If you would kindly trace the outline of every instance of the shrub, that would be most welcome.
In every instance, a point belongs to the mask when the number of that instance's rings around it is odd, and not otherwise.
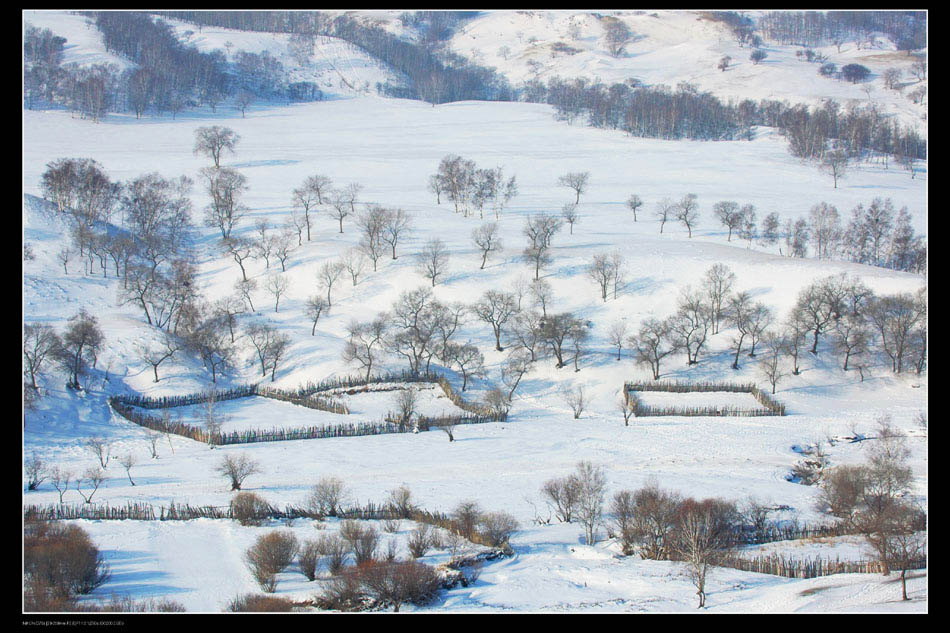
[[[410,518],[414,509],[414,505],[411,500],[411,490],[406,486],[401,486],[390,491],[390,497],[389,504],[398,517],[405,519]]]
[[[258,538],[253,546],[248,549],[245,554],[246,561],[255,579],[265,592],[271,593],[275,590],[277,582],[276,575],[286,569],[292,562],[299,548],[298,540],[292,533],[284,531],[273,531]]]
[[[377,602],[392,605],[395,612],[399,612],[400,606],[407,602],[422,604],[430,600],[442,586],[438,576],[432,567],[415,561],[376,563],[360,568],[359,575],[362,585]]]
[[[228,605],[227,611],[232,612],[290,612],[295,610],[295,606],[293,602],[287,598],[281,597],[256,594],[246,594],[232,599]]]
[[[142,613],[161,612],[186,612],[185,607],[179,602],[166,598],[155,599],[151,598],[137,601],[130,596],[119,596],[113,595],[109,601],[92,607],[86,607],[82,610],[101,612]]]
[[[46,479],[47,471],[46,465],[34,452],[31,458],[26,461],[25,468],[28,478],[28,490],[36,490],[42,482]]]
[[[253,493],[247,492],[240,492],[231,500],[231,509],[232,517],[236,520],[243,526],[259,526],[264,518],[268,516],[272,510],[271,506],[261,497]]]
[[[632,555],[635,550],[636,539],[635,528],[636,501],[633,493],[626,490],[620,490],[614,496],[610,508],[610,513],[612,520],[612,526],[616,528],[618,539],[622,548],[622,553],[626,556]]]
[[[331,574],[335,576],[341,573],[344,567],[349,550],[348,544],[341,538],[337,534],[331,535],[323,535],[318,539],[317,544],[318,549],[321,554],[326,557],[326,565]]]
[[[312,489],[308,502],[308,509],[317,516],[327,516],[336,517],[348,495],[345,483],[337,477],[323,477]]]
[[[511,536],[518,530],[519,525],[516,519],[510,514],[506,512],[500,511],[486,514],[481,517],[480,524],[482,528],[482,535],[489,543],[492,547],[500,547],[506,544]]]
[[[387,533],[391,534],[399,532],[401,522],[397,519],[388,519],[383,522],[383,530]]]
[[[323,593],[315,601],[320,608],[347,611],[359,610],[363,605],[362,601],[363,595],[361,586],[362,581],[358,570],[352,569],[334,576],[327,585]]]
[[[456,531],[462,536],[470,540],[474,537],[478,523],[482,513],[478,503],[474,501],[465,501],[460,502],[453,513],[453,517],[456,523]]]
[[[574,475],[551,479],[544,483],[541,490],[542,496],[554,512],[558,520],[562,522],[571,522],[574,513],[578,504],[580,491],[579,482]]]
[[[298,563],[302,573],[311,581],[315,580],[318,567],[320,562],[322,551],[319,541],[307,540],[300,549],[298,557]]]
[[[356,521],[349,520],[342,522],[340,530],[340,535],[344,541],[348,543],[358,566],[374,560],[379,541],[379,533],[373,526],[364,526]]]
[[[841,74],[843,78],[853,83],[856,83],[865,79],[870,75],[870,70],[866,67],[859,64],[848,64],[841,68]]]
[[[433,545],[432,529],[426,524],[421,524],[411,532],[407,544],[407,546],[413,558],[419,558],[425,555]]]
[[[61,588],[55,587],[39,576],[28,575],[25,581],[23,608],[24,612],[72,612],[78,610],[78,606],[75,597],[68,593],[64,593]]]
[[[34,581],[35,599],[41,602],[65,598],[74,594],[87,594],[107,581],[111,574],[98,549],[84,530],[77,525],[58,525],[41,522],[31,522],[25,526],[24,541],[24,573]]]

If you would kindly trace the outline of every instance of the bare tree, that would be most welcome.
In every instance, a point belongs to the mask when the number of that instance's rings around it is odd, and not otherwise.
[[[349,205],[351,214],[356,214],[355,205],[359,196],[363,189],[363,185],[356,183],[351,183],[342,189],[341,193],[342,197]]]
[[[311,222],[310,213],[316,204],[323,204],[323,194],[330,189],[330,179],[324,176],[316,175],[307,178],[304,182],[302,186],[293,190],[292,195],[294,209],[298,208],[303,210],[303,217],[307,235],[307,240],[311,241]]]
[[[773,333],[763,338],[766,350],[758,365],[761,375],[764,376],[772,387],[772,394],[775,394],[778,382],[787,375],[781,362],[782,358],[782,340]]]
[[[634,194],[626,201],[626,205],[632,210],[635,223],[637,220],[637,210],[644,204],[641,198],[638,195]]]
[[[255,256],[265,259],[265,265],[269,270],[270,260],[274,249],[275,243],[272,237],[267,234],[271,227],[269,221],[265,218],[260,218],[256,220],[254,225],[258,235],[255,245]]]
[[[262,472],[260,465],[246,453],[242,453],[238,455],[233,455],[227,452],[222,458],[215,470],[223,476],[229,479],[232,491],[241,490],[243,484],[247,477]]]
[[[572,410],[574,419],[579,419],[586,407],[588,403],[586,399],[586,393],[583,385],[577,385],[574,389],[562,392],[562,399]]]
[[[330,213],[333,217],[337,219],[339,223],[339,233],[343,234],[343,220],[354,212],[350,200],[345,191],[335,191],[329,193],[330,198],[329,203],[332,209]]]
[[[581,194],[586,192],[590,176],[590,172],[570,172],[559,177],[557,182],[558,186],[562,186],[570,188],[575,191],[576,196],[575,205],[579,203],[579,198]]]
[[[59,503],[63,504],[63,496],[68,489],[72,479],[72,472],[60,469],[57,465],[49,471],[50,482],[57,491],[59,496]]]
[[[860,365],[863,358],[870,350],[872,335],[871,331],[863,315],[855,316],[851,314],[845,314],[835,322],[831,331],[833,349],[838,356],[843,358],[843,371],[849,371],[849,363],[853,359]]]
[[[489,254],[501,250],[502,243],[498,235],[498,225],[494,222],[489,222],[472,231],[472,240],[480,250],[482,254],[482,260],[480,269],[484,269]]]
[[[51,326],[40,324],[23,324],[23,357],[26,371],[29,375],[32,388],[38,391],[36,378],[43,375],[43,367],[47,360],[53,358],[62,345],[60,339]]]
[[[608,341],[617,347],[617,361],[621,360],[621,351],[628,336],[629,326],[628,322],[623,318],[612,323],[608,331]]]
[[[577,222],[579,217],[576,209],[578,204],[574,203],[567,203],[562,208],[561,217],[570,225],[570,234],[573,235],[573,225]]]
[[[388,213],[386,209],[373,205],[357,217],[357,224],[361,232],[360,242],[358,248],[372,261],[374,273],[377,269],[377,262],[382,257],[384,240],[383,235]]]
[[[541,313],[543,318],[547,318],[547,307],[553,302],[553,289],[550,283],[545,280],[539,279],[535,279],[530,284],[529,290],[535,305],[541,308]]]
[[[454,345],[450,344],[446,346],[448,348],[445,354],[458,369],[462,375],[463,379],[462,391],[466,391],[467,383],[470,377],[482,375],[484,368],[484,357],[477,347],[469,343],[461,345]]]
[[[168,332],[163,332],[162,339],[160,346],[145,345],[139,348],[140,357],[152,366],[154,375],[154,382],[159,382],[158,369],[159,365],[174,355],[180,349],[180,345]]]
[[[252,293],[257,290],[258,284],[256,279],[246,279],[242,280],[239,280],[233,285],[238,294],[245,302],[252,312],[256,312],[252,301]]]
[[[713,210],[714,214],[721,224],[728,229],[728,237],[727,241],[731,241],[732,233],[740,228],[742,223],[742,215],[738,203],[731,201],[721,201],[713,204]]]
[[[906,581],[908,570],[913,568],[920,560],[925,559],[926,551],[927,534],[921,525],[924,513],[915,503],[904,501],[899,503],[891,513],[891,519],[892,527],[889,534],[887,547],[890,566],[894,569],[899,569],[902,589],[902,600],[908,600]]]
[[[544,214],[528,217],[523,232],[529,241],[529,245],[523,252],[523,259],[535,265],[535,280],[539,279],[540,269],[551,262],[551,256],[549,252],[552,238],[561,227],[561,221],[556,217]]]
[[[677,523],[675,547],[678,557],[687,564],[687,574],[697,589],[699,600],[699,608],[704,607],[706,598],[705,587],[709,568],[723,558],[730,550],[732,521],[735,514],[734,506],[721,501],[708,499],[698,502],[688,498],[681,506]]]
[[[290,283],[289,279],[283,275],[278,273],[269,276],[266,285],[268,289],[275,298],[275,313],[278,312],[280,295],[285,294],[289,287]]]
[[[688,235],[691,239],[691,228],[698,222],[699,216],[697,197],[696,194],[689,193],[685,195],[676,206],[676,217],[688,228]]]
[[[624,48],[633,35],[629,28],[624,22],[617,18],[605,17],[601,21],[608,52],[615,57],[621,57]]]
[[[308,317],[313,323],[312,332],[312,336],[315,336],[315,329],[321,315],[328,310],[328,305],[325,299],[321,296],[314,295],[308,298],[306,304],[306,312]]]
[[[136,465],[137,461],[135,457],[131,452],[119,459],[120,466],[121,464],[126,472],[131,485],[135,487],[135,484],[131,477],[130,471],[133,466]]]
[[[510,293],[494,290],[488,290],[483,294],[482,298],[471,306],[472,313],[481,320],[491,325],[496,339],[496,351],[503,351],[500,341],[502,326],[516,313],[516,304],[515,297]]]
[[[638,364],[648,365],[651,369],[654,380],[658,380],[660,375],[660,365],[662,360],[676,349],[671,340],[670,319],[661,320],[654,317],[648,317],[642,324],[636,336],[629,338],[628,343],[636,353],[636,360]]]
[[[46,465],[40,457],[33,451],[31,458],[27,459],[24,465],[24,469],[28,478],[28,491],[36,490],[39,486],[46,478],[48,471]]]
[[[585,270],[587,274],[600,288],[603,301],[606,302],[608,293],[611,286],[618,278],[618,269],[623,259],[604,253],[595,254]]]
[[[625,426],[628,426],[629,420],[635,412],[634,402],[630,398],[626,397],[622,393],[617,403],[619,409],[624,419]]]
[[[575,475],[578,483],[578,495],[576,509],[578,518],[584,527],[585,541],[588,545],[596,544],[597,528],[602,518],[607,484],[606,473],[603,467],[595,465],[588,461],[582,461],[577,464]]]
[[[542,497],[554,512],[557,519],[562,522],[571,523],[577,509],[580,495],[580,481],[575,473],[564,477],[550,479],[544,483],[541,489]]]
[[[660,222],[660,232],[662,235],[665,224],[670,218],[671,216],[675,216],[677,209],[677,204],[668,198],[664,198],[655,205],[654,215]]]
[[[506,400],[510,403],[515,391],[524,375],[530,370],[533,364],[533,360],[525,350],[513,350],[505,360],[501,370],[503,384],[508,388]]]
[[[319,269],[317,275],[318,281],[320,288],[325,289],[327,294],[327,307],[332,307],[331,296],[331,291],[333,286],[340,277],[344,271],[344,267],[341,263],[337,262],[326,261]]]
[[[837,188],[838,179],[843,179],[847,174],[850,164],[850,158],[845,150],[838,149],[825,152],[821,160],[819,168],[821,172],[833,176],[834,188]]]
[[[200,127],[195,130],[195,136],[194,155],[203,154],[213,158],[215,169],[220,168],[220,160],[223,152],[227,151],[233,153],[237,144],[241,137],[229,128],[217,126]]]
[[[78,378],[85,372],[87,364],[91,361],[94,367],[96,357],[104,341],[104,337],[98,325],[98,319],[87,312],[84,307],[77,314],[70,318],[67,328],[61,337],[62,345],[57,352],[57,357],[70,373],[70,379],[67,385],[76,389],[82,389]]]
[[[736,277],[729,267],[721,263],[712,265],[704,275],[703,287],[711,309],[712,325],[712,334],[718,334],[723,319],[724,311],[724,305],[728,298],[735,283]]]
[[[410,387],[405,389],[400,389],[395,396],[394,402],[399,416],[398,420],[401,425],[408,426],[412,417],[416,412],[418,404],[418,396],[417,392],[414,388]]]
[[[914,340],[913,333],[926,321],[927,315],[926,295],[921,292],[916,295],[905,293],[881,296],[871,301],[866,312],[867,318],[879,338],[880,346],[891,361],[893,373],[903,372],[905,358],[912,348]],[[924,344],[922,351],[927,348]]]
[[[412,231],[412,223],[408,213],[401,209],[387,209],[384,214],[382,228],[380,234],[382,240],[390,245],[392,253],[392,260],[397,259],[396,248],[399,240],[404,237]]]
[[[423,276],[431,281],[432,286],[435,286],[439,278],[445,275],[448,266],[449,256],[444,243],[438,238],[428,240],[423,249],[417,256],[417,264]]]
[[[219,229],[223,239],[229,238],[234,227],[247,211],[247,207],[241,202],[241,197],[248,189],[246,177],[235,170],[230,168],[204,168],[199,172],[205,183],[206,190],[212,201],[210,205],[206,207],[205,224],[210,227]]]
[[[225,238],[220,243],[221,247],[229,254],[240,267],[242,274],[242,279],[247,281],[245,262],[256,254],[256,249],[255,245],[251,240],[244,238]]]
[[[382,351],[383,342],[388,326],[385,315],[381,315],[372,321],[367,323],[351,322],[348,328],[348,338],[343,353],[343,360],[347,362],[358,361],[366,370],[366,376],[368,380],[378,356]]]
[[[68,275],[68,264],[74,254],[68,245],[64,245],[57,253],[57,259],[63,266],[64,270],[64,274]]]
[[[357,286],[360,275],[364,272],[366,265],[366,258],[363,252],[358,248],[354,248],[348,250],[341,259],[341,263],[351,278],[352,285]]]
[[[75,480],[76,489],[83,498],[84,503],[91,503],[93,496],[106,478],[105,473],[101,468],[95,467],[90,467],[84,472],[83,476]],[[93,488],[87,495],[81,488],[84,485],[88,485]]]

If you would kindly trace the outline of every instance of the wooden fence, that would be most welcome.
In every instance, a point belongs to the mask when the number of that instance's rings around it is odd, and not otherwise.
[[[786,415],[785,406],[753,383],[708,382],[688,383],[653,381],[655,382],[625,382],[623,388],[625,401],[636,417],[673,416],[700,417],[741,417],[782,416]],[[715,392],[750,393],[765,409],[749,409],[731,406],[678,407],[674,406],[660,407],[646,405],[636,396],[636,392],[661,392],[676,393]]]
[[[841,560],[837,557],[833,559],[816,556],[811,558],[797,559],[776,554],[751,558],[733,557],[717,562],[718,566],[791,578],[812,578],[843,573],[884,573],[881,561],[863,560]],[[927,568],[927,559],[925,555],[911,560],[906,569],[911,570]],[[898,569],[891,565],[890,570]]]
[[[347,437],[423,431],[450,425],[477,424],[504,420],[507,414],[494,412],[481,405],[466,402],[452,388],[446,379],[434,374],[413,374],[407,372],[369,377],[349,377],[308,384],[295,390],[281,390],[254,384],[220,391],[154,398],[135,395],[122,395],[110,397],[109,404],[117,414],[138,425],[165,433],[171,433],[213,445],[223,445],[335,437]],[[438,384],[454,404],[471,415],[419,416],[415,425],[384,421],[320,425],[283,429],[278,428],[225,432],[212,435],[202,428],[146,414],[133,408],[154,409],[193,405],[206,402],[213,396],[216,402],[255,396],[264,397],[339,414],[350,414],[345,404],[318,395],[332,390],[353,389],[361,386],[388,382],[431,383]]]

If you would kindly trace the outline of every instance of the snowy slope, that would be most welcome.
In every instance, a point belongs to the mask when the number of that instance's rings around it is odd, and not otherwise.
[[[794,220],[820,200],[836,205],[842,215],[881,196],[912,210],[916,231],[927,233],[928,180],[876,165],[861,165],[834,189],[828,177],[789,156],[783,139],[763,128],[752,142],[659,141],[557,122],[550,107],[536,104],[463,102],[432,107],[418,102],[357,96],[328,102],[259,108],[241,117],[187,112],[175,119],[110,115],[97,125],[62,112],[23,112],[23,239],[33,246],[37,259],[23,262],[23,320],[61,327],[83,306],[99,318],[107,343],[84,395],[68,391],[58,371],[43,382],[44,396],[26,417],[22,450],[79,474],[97,461],[81,444],[91,436],[105,436],[115,457],[134,453],[133,487],[115,461],[95,501],[227,505],[232,495],[214,469],[222,453],[249,453],[263,468],[245,486],[275,504],[300,504],[320,476],[343,476],[355,500],[379,502],[395,485],[406,484],[421,507],[448,512],[463,498],[515,514],[524,529],[512,539],[515,558],[487,565],[477,585],[447,593],[432,610],[476,611],[693,610],[695,591],[676,564],[617,557],[614,543],[583,546],[577,525],[535,525],[534,518],[547,514],[538,490],[546,479],[567,474],[581,458],[606,466],[611,494],[656,477],[662,486],[690,495],[759,499],[792,507],[791,516],[814,522],[815,489],[785,480],[802,446],[858,431],[871,437],[876,417],[886,412],[908,436],[916,495],[927,503],[929,450],[913,416],[927,407],[928,376],[896,375],[878,365],[862,383],[855,372],[843,372],[828,353],[802,358],[803,373],[780,382],[776,397],[788,406],[789,416],[754,418],[648,418],[624,424],[615,404],[623,381],[650,377],[626,352],[619,363],[606,335],[610,323],[623,317],[634,331],[645,317],[671,314],[679,293],[719,261],[736,271],[738,290],[749,290],[784,319],[802,286],[841,271],[857,276],[878,293],[913,292],[926,283],[921,276],[842,262],[783,258],[775,250],[731,241],[712,218],[711,205],[723,199],[755,204],[761,217],[772,211]],[[336,187],[362,183],[360,205],[373,202],[409,211],[416,229],[393,260],[385,258],[354,287],[346,278],[333,291],[333,307],[311,336],[303,302],[317,291],[316,270],[359,241],[352,216],[344,221],[344,234],[324,207],[316,215],[313,240],[292,253],[288,263],[289,292],[278,313],[265,289],[254,296],[258,311],[241,322],[268,321],[292,337],[290,351],[275,384],[286,388],[358,370],[341,359],[347,324],[388,309],[401,292],[427,284],[412,259],[430,237],[442,238],[450,252],[450,274],[433,290],[439,300],[471,302],[488,289],[510,288],[533,272],[519,259],[525,217],[538,212],[556,212],[575,195],[555,182],[566,171],[591,171],[590,189],[582,196],[573,236],[564,228],[553,240],[554,263],[543,274],[554,290],[553,311],[571,311],[592,322],[590,349],[576,373],[545,358],[522,380],[508,422],[465,426],[450,444],[441,432],[265,443],[216,449],[177,436],[159,446],[159,460],[150,460],[146,430],[110,414],[104,399],[111,393],[131,391],[154,396],[199,391],[211,383],[199,360],[181,353],[161,366],[158,384],[135,350],[141,342],[159,338],[133,305],[117,306],[118,279],[84,275],[77,259],[65,274],[55,255],[68,241],[68,226],[45,210],[38,182],[48,162],[63,156],[95,158],[115,181],[156,171],[166,177],[196,176],[209,160],[191,153],[196,127],[225,124],[242,136],[236,151],[221,162],[247,176],[249,213],[235,232],[251,237],[254,219],[265,218],[277,227],[291,216],[291,190],[315,172],[328,175]],[[237,593],[255,588],[239,558],[254,532],[227,522],[164,524],[83,522],[119,574],[97,592],[180,598],[190,609],[214,611]],[[710,611],[926,611],[926,577],[911,580],[912,603],[899,603],[900,588],[889,579],[856,574],[800,581],[721,569],[711,576]],[[505,248],[483,269],[469,234],[483,221],[455,214],[426,190],[427,179],[450,152],[517,176],[520,192],[499,220]],[[193,193],[199,286],[210,301],[230,293],[241,271],[215,247],[215,231],[200,224],[207,196],[198,186]],[[692,368],[681,353],[664,360],[663,379],[760,381],[752,358],[731,371],[728,329],[711,338],[708,353]],[[335,416],[275,402],[256,402],[246,410],[235,400],[229,413],[255,426],[320,424]],[[604,302],[582,269],[594,254],[619,249],[630,271],[618,298]],[[471,320],[456,335],[485,352],[487,372],[464,393],[469,400],[498,383],[501,360],[489,325]],[[692,236],[671,222],[661,235],[650,212],[659,200],[697,193],[702,217]],[[251,50],[272,50],[277,37],[202,30],[210,47],[233,37]],[[222,387],[260,380],[256,361],[244,345],[237,366],[217,383]],[[862,461],[867,442],[837,441],[826,449],[833,465]],[[592,403],[577,421],[559,394],[579,384],[587,385]],[[59,496],[46,482],[23,502],[53,504]],[[381,394],[358,415],[383,416],[392,394]],[[277,268],[255,259],[247,271],[262,284]],[[646,202],[636,223],[623,202],[634,192]],[[298,575],[280,586],[296,596],[312,591]],[[70,42],[77,41],[81,20],[63,27]],[[402,369],[405,363],[388,357],[385,369]],[[461,376],[439,367],[459,389]],[[63,501],[81,501],[71,489]]]
[[[538,11],[489,11],[463,24],[448,45],[453,51],[500,72],[515,85],[534,78],[546,82],[555,75],[565,79],[583,78],[591,82],[620,83],[634,77],[647,85],[664,85],[674,88],[681,82],[692,83],[698,90],[709,91],[724,100],[771,99],[815,105],[832,97],[844,106],[872,102],[926,136],[925,107],[885,87],[879,73],[890,67],[901,68],[911,89],[918,84],[906,74],[915,59],[896,50],[886,39],[878,39],[877,48],[858,50],[851,41],[838,53],[834,46],[815,49],[840,67],[850,63],[864,64],[874,73],[870,82],[856,85],[818,75],[818,65],[797,60],[795,53],[799,46],[763,45],[768,57],[757,65],[749,61],[750,47],[740,47],[724,24],[704,18],[701,12],[683,11],[623,12],[613,11],[602,14],[573,11]],[[621,19],[634,34],[621,55],[614,57],[605,48],[601,15]],[[732,65],[725,73],[716,67],[724,55],[732,57]],[[864,90],[865,85],[873,88],[870,97]]]

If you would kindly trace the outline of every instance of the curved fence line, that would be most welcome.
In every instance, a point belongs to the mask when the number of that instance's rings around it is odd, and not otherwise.
[[[117,414],[138,425],[164,433],[170,433],[213,445],[222,445],[335,437],[345,437],[426,431],[444,426],[475,424],[506,420],[506,414],[494,412],[487,407],[465,401],[453,389],[445,378],[432,373],[416,374],[406,372],[368,377],[347,377],[307,384],[295,390],[283,390],[252,384],[225,390],[156,398],[134,395],[120,395],[109,397],[109,404]],[[161,409],[193,405],[208,402],[212,397],[216,401],[224,401],[254,396],[264,397],[339,414],[350,414],[344,403],[318,396],[330,390],[351,389],[362,386],[388,382],[429,383],[438,384],[454,404],[471,415],[419,416],[414,424],[390,421],[318,425],[285,429],[256,429],[210,434],[204,429],[137,411],[134,407],[146,409]]]

